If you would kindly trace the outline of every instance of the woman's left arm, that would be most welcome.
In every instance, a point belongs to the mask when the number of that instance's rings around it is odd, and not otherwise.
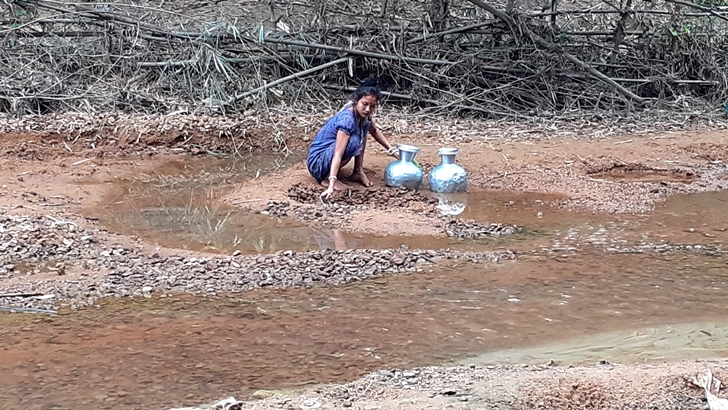
[[[389,143],[387,139],[378,128],[375,124],[374,120],[371,120],[370,129],[369,127],[369,132],[375,140],[383,147],[388,151],[392,148],[391,144]]]

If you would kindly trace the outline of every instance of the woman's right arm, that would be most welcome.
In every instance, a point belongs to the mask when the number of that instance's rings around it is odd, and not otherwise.
[[[336,138],[336,142],[332,159],[328,181],[329,182],[327,190],[321,195],[325,198],[330,197],[333,193],[339,171],[344,153],[350,138],[349,134],[341,130],[338,130]]]

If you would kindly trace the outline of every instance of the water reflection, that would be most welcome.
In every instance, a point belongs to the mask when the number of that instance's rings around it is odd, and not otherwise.
[[[455,216],[462,214],[466,210],[468,195],[465,193],[431,193],[430,195],[438,199],[438,203],[437,208],[442,215]]]

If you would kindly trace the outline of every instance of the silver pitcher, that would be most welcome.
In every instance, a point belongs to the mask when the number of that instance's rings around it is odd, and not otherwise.
[[[459,150],[456,148],[440,148],[437,153],[442,156],[442,162],[431,171],[429,175],[429,180],[430,190],[434,192],[446,193],[459,192],[465,192],[467,189],[467,173],[465,169],[455,163],[455,158]]]
[[[414,164],[413,161],[419,150],[417,146],[399,144],[397,147],[399,151],[399,160],[394,161],[387,165],[384,176],[386,185],[392,187],[404,187],[416,190],[420,187],[423,177],[423,173],[420,167]]]

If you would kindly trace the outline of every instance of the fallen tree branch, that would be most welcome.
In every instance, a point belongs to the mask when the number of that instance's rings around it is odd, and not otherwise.
[[[423,64],[444,65],[449,65],[458,64],[455,62],[440,60],[435,60],[414,58],[404,57],[388,54],[370,52],[325,45],[324,44],[312,43],[288,40],[283,40],[270,38],[266,38],[265,42],[315,48],[332,51],[342,52],[347,54],[388,60],[392,60]]]
[[[494,24],[496,21],[486,21],[488,22],[483,22],[466,26],[458,27],[428,35],[422,35],[412,39],[406,41],[405,44],[411,44],[430,38],[435,38],[440,37],[445,35],[458,33],[475,29]]]
[[[721,14],[711,8],[696,4],[679,0],[664,0],[668,3],[671,3],[681,5],[706,12],[725,21],[728,21],[728,17]]]
[[[6,294],[0,294],[0,298],[24,297],[28,297],[41,296],[44,294],[42,293],[10,293]]]
[[[561,55],[569,61],[592,74],[596,78],[606,83],[614,88],[619,92],[634,101],[640,104],[645,104],[647,100],[635,94],[619,84],[604,74],[574,56],[563,50],[555,44],[547,41],[535,33],[527,25],[521,25],[521,27],[529,37],[539,45],[551,51]],[[518,25],[516,21],[509,15],[499,10],[480,0],[466,0],[471,3],[482,8],[507,23],[512,28]]]
[[[587,15],[612,15],[610,14],[619,15],[624,13],[620,10],[588,9],[573,9],[571,10],[563,10],[539,12],[539,13],[524,14],[523,16],[528,18],[549,17],[553,16],[586,14]],[[665,10],[640,10],[630,9],[626,14],[657,15],[672,15],[672,12]],[[706,12],[704,13],[685,13],[682,15],[689,17],[704,17],[710,15],[711,13]]]
[[[325,3],[309,0],[275,4],[286,9],[272,13],[270,23],[257,21],[247,12],[265,2],[254,0],[232,8],[211,6],[216,18],[200,19],[199,15],[165,1],[154,7],[124,3],[103,5],[52,0],[26,0],[37,12],[0,20],[0,40],[8,47],[0,47],[0,116],[76,111],[170,112],[185,106],[192,112],[206,112],[257,89],[262,96],[267,88],[286,80],[284,98],[296,105],[325,100],[335,93],[326,85],[349,88],[358,80],[372,75],[383,79],[391,99],[425,113],[501,118],[525,117],[574,118],[593,115],[610,117],[635,114],[643,101],[655,101],[663,113],[712,115],[728,99],[728,77],[725,71],[728,53],[728,24],[707,11],[711,9],[725,17],[728,11],[702,1],[700,7],[691,6],[692,0],[623,3],[602,1],[562,4],[529,15],[516,0],[465,2],[450,2],[450,26],[431,30],[427,16],[433,3],[413,0],[390,1],[378,0],[364,4],[335,0]],[[284,79],[339,58],[349,58],[349,70],[336,65],[295,83]],[[564,14],[588,18],[547,18]],[[325,85],[313,80],[326,74]],[[385,9],[386,18],[376,18]]]
[[[259,62],[280,61],[291,62],[295,61],[293,54],[283,54],[272,56],[257,56],[242,58],[226,58],[225,61],[229,63],[244,63]],[[191,59],[187,60],[171,61],[149,62],[137,62],[136,65],[141,68],[159,68],[187,66],[198,63],[198,59]],[[327,60],[326,56],[306,55],[298,55],[305,57],[303,58],[312,59]]]
[[[235,96],[230,99],[225,103],[232,104],[251,95],[291,80],[293,80],[307,75],[327,68],[348,61],[350,57],[344,57],[303,71],[295,73],[257,88]]]

